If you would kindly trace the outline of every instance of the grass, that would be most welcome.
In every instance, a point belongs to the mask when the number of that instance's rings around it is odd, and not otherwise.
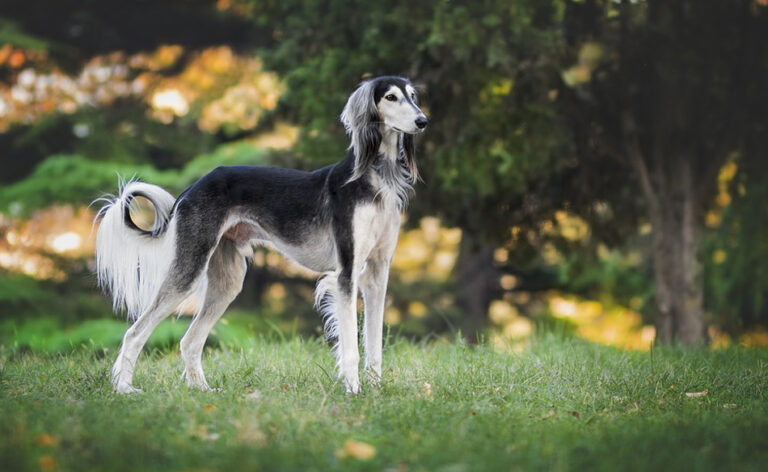
[[[108,373],[115,352],[81,350],[68,354],[46,355],[0,349],[0,471],[44,470],[158,470],[379,470],[402,471],[568,470],[761,470],[768,461],[768,350],[655,349],[652,353],[626,352],[574,340],[543,336],[520,354],[496,352],[492,347],[442,343],[418,344],[398,340],[385,348],[385,379],[379,389],[366,388],[359,396],[347,396],[333,375],[333,359],[322,341],[297,339],[280,342],[253,339],[244,349],[211,349],[203,360],[211,384],[224,392],[206,393],[187,389],[180,380],[181,364],[177,351],[154,351],[141,357],[134,383],[147,392],[139,396],[116,396],[109,390]],[[704,395],[689,397],[686,393],[705,391]]]

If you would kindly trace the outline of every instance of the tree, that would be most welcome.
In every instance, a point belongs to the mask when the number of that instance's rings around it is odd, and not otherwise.
[[[202,0],[150,4],[125,1],[107,4],[69,0],[37,8],[12,0],[0,6],[0,40],[43,57],[36,64],[12,67],[0,59],[0,95],[7,96],[23,68],[67,73],[121,48],[122,59],[178,46],[185,52],[156,74],[169,79],[182,75],[204,46],[231,43],[243,61],[259,62],[248,54],[254,52],[283,77],[287,89],[276,113],[268,113],[258,126],[269,125],[280,115],[303,127],[295,154],[270,154],[268,162],[312,168],[338,161],[348,141],[337,118],[349,91],[363,78],[381,74],[402,74],[415,79],[432,125],[419,142],[418,160],[425,181],[408,211],[411,224],[424,215],[438,215],[446,225],[464,230],[454,275],[455,301],[465,318],[457,324],[470,335],[485,324],[489,301],[505,294],[498,276],[513,273],[518,281],[512,290],[545,290],[555,287],[589,296],[608,290],[599,277],[621,282],[620,297],[646,292],[653,277],[658,341],[696,343],[704,338],[704,309],[717,309],[719,321],[735,330],[765,321],[768,278],[754,258],[768,261],[763,242],[768,228],[755,214],[765,215],[766,89],[768,54],[766,1],[663,0],[508,0],[409,2]],[[45,119],[13,126],[0,137],[8,161],[0,182],[29,178],[0,192],[0,205],[25,200],[21,214],[49,201],[80,199],[108,186],[111,166],[94,166],[92,161],[120,162],[127,169],[145,163],[164,170],[181,168],[193,156],[258,129],[253,126],[230,133],[200,128],[197,121],[202,105],[191,101],[190,113],[157,122],[148,95],[71,113],[46,112]],[[599,267],[598,248],[607,244],[613,250],[642,247],[651,238],[653,267],[623,276],[621,264]],[[547,231],[565,214],[579,216],[589,226],[589,241],[572,241]],[[704,225],[716,194],[724,191],[717,178],[725,163],[737,170],[727,184],[731,205],[719,209],[721,225]],[[161,173],[178,185],[209,169],[206,157],[181,170]],[[544,248],[553,243],[566,257],[556,265],[542,263]],[[53,152],[85,156],[49,159],[30,176],[33,168]],[[446,288],[427,279],[422,286],[442,295]],[[74,135],[75,125],[88,125],[89,138]],[[500,246],[510,251],[507,262],[493,255]],[[637,233],[646,222],[654,229],[649,237]],[[46,183],[63,168],[69,177]],[[210,81],[228,90],[230,85],[215,77]],[[89,180],[77,178],[80,171],[94,173]],[[208,89],[209,95],[227,95],[219,89]]]
[[[549,217],[545,192],[531,192],[537,184],[571,165],[567,136],[554,111],[552,84],[558,75],[560,3],[556,1],[410,2],[379,2],[313,1],[243,2],[251,8],[241,8],[261,27],[273,27],[275,43],[263,51],[268,66],[277,70],[287,81],[287,92],[282,101],[283,113],[305,127],[298,150],[309,166],[337,161],[346,142],[337,118],[348,92],[365,77],[387,74],[409,75],[422,89],[422,98],[432,123],[420,144],[419,163],[426,185],[420,186],[409,210],[412,222],[424,214],[439,215],[447,225],[460,227],[464,231],[456,273],[457,301],[475,327],[486,322],[488,304],[498,289],[498,272],[494,267],[493,250],[510,239],[509,227]]]
[[[213,2],[206,0],[174,0],[153,3],[118,0],[107,2],[67,0],[52,2],[41,0],[8,0],[0,3],[0,141],[5,161],[0,183],[7,184],[26,176],[43,160],[52,154],[75,153],[99,160],[111,159],[126,162],[151,162],[162,168],[181,166],[195,154],[211,151],[217,143],[230,138],[224,133],[201,132],[192,119],[177,119],[169,125],[147,115],[149,97],[143,95],[152,91],[145,80],[141,92],[132,93],[132,81],[142,74],[154,80],[184,73],[184,67],[195,60],[202,49],[224,43],[236,48],[265,42],[260,30],[236,17],[217,14]],[[61,110],[53,93],[65,79],[67,91],[81,95],[71,109]],[[11,88],[19,83],[20,75],[26,79],[28,96],[18,107],[11,106]],[[152,55],[172,56],[170,61],[143,61],[137,55]],[[223,87],[229,84],[219,76],[214,84]],[[72,129],[78,125],[86,131],[76,135]],[[127,74],[115,74],[113,70],[127,70]],[[136,68],[129,65],[133,62],[140,62]],[[112,69],[104,78],[105,68]],[[225,95],[221,89],[212,92]]]
[[[730,155],[754,154],[755,128],[762,129],[764,118],[754,113],[756,101],[765,104],[765,92],[754,87],[768,81],[766,67],[768,16],[764,2],[734,1],[649,0],[644,2],[569,1],[565,22],[569,44],[580,53],[576,67],[564,76],[564,96],[570,107],[567,112],[581,158],[592,161],[615,160],[632,172],[614,175],[618,179],[630,174],[642,196],[647,218],[652,227],[657,339],[661,343],[680,341],[687,344],[701,343],[705,338],[701,247],[706,211],[712,207],[718,173]],[[764,139],[758,146],[763,153],[766,149]]]

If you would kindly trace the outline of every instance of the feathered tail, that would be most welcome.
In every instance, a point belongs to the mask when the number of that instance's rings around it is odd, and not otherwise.
[[[324,326],[324,333],[327,340],[333,341],[338,339],[338,320],[337,316],[338,302],[338,272],[327,272],[318,282],[315,291],[315,307],[321,316]],[[337,368],[340,361],[338,341],[332,346],[332,351],[336,357],[337,361]]]
[[[117,196],[103,198],[107,203],[99,210],[96,219],[101,219],[96,242],[96,260],[98,284],[111,295],[115,312],[125,308],[128,320],[135,320],[146,310],[153,301],[169,270],[175,252],[174,221],[170,216],[175,200],[171,194],[157,186],[137,181],[131,181],[121,187]],[[130,218],[130,204],[133,198],[138,196],[145,197],[153,204],[155,211],[155,219],[151,231],[140,229]]]

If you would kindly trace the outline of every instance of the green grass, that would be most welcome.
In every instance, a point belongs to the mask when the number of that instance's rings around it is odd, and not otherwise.
[[[249,470],[381,470],[406,471],[563,470],[760,470],[768,463],[768,351],[736,349],[718,351],[672,348],[646,353],[620,351],[583,342],[544,336],[521,354],[502,354],[487,346],[468,347],[460,344],[395,342],[385,348],[385,379],[379,389],[366,388],[359,396],[347,396],[333,375],[333,359],[323,342],[296,339],[282,342],[254,340],[242,349],[209,349],[204,361],[210,384],[223,389],[219,394],[189,390],[180,382],[181,361],[176,351],[154,351],[140,359],[134,383],[146,391],[143,395],[117,396],[110,392],[108,374],[115,352],[85,351],[47,356],[14,350],[0,350],[0,470],[158,470]],[[347,440],[362,441],[376,448],[373,458],[360,459],[341,453]],[[705,391],[709,393],[692,399],[685,393]]]

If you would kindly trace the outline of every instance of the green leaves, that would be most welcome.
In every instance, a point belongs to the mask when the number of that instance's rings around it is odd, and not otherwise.
[[[507,210],[510,200],[520,199],[533,182],[562,167],[557,161],[567,157],[567,136],[560,127],[549,95],[559,39],[560,7],[555,2],[495,1],[460,3],[371,2],[362,7],[334,1],[320,7],[314,2],[288,1],[277,4],[253,4],[254,10],[274,18],[273,28],[281,35],[275,50],[264,50],[266,63],[286,78],[289,87],[283,101],[283,113],[307,128],[297,147],[303,158],[319,165],[334,161],[348,144],[337,118],[348,92],[364,77],[385,74],[402,74],[410,77],[422,88],[421,101],[432,123],[427,133],[419,138],[418,161],[426,179],[410,209],[414,215],[440,214],[446,222],[483,235],[502,235],[515,217]],[[318,9],[322,9],[322,23],[318,20]]]
[[[0,44],[8,44],[20,48],[35,50],[46,50],[50,45],[45,41],[37,37],[28,34],[16,23],[9,20],[0,18]]]
[[[218,165],[259,164],[267,164],[269,157],[268,152],[246,143],[220,146],[213,153],[197,157],[180,170],[172,170],[160,171],[148,165],[121,164],[112,162],[94,162],[77,155],[59,155],[50,157],[41,163],[29,177],[12,185],[0,188],[0,210],[16,217],[27,216],[36,209],[45,207],[55,203],[88,204],[102,195],[117,192],[118,175],[126,179],[137,178],[148,181],[166,188],[173,192],[178,192]]]

